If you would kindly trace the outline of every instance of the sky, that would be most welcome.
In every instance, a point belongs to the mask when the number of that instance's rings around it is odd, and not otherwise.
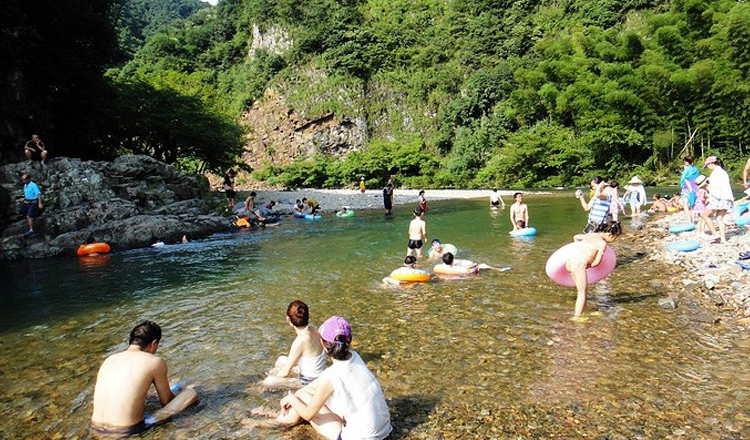
[[[208,3],[210,3],[211,5],[215,5],[217,4],[219,0],[200,0]]]

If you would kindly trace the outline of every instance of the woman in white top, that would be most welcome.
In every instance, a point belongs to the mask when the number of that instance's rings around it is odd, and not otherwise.
[[[625,187],[626,193],[623,199],[629,202],[631,210],[631,216],[641,214],[641,207],[647,203],[647,196],[641,180],[638,176],[634,176]]]
[[[252,413],[278,417],[272,422],[242,421],[246,426],[290,427],[307,419],[318,433],[330,440],[381,440],[387,437],[391,432],[390,416],[383,392],[377,380],[358,354],[349,348],[351,341],[351,327],[343,317],[332,316],[320,328],[321,342],[327,355],[332,358],[333,364],[322,373],[320,377],[308,386],[282,399],[280,414],[266,410],[254,411]]]
[[[268,377],[263,381],[263,385],[270,388],[299,388],[308,384],[320,376],[327,366],[327,358],[319,342],[320,336],[315,327],[309,324],[309,308],[304,302],[297,300],[288,305],[286,320],[295,331],[297,336],[290,349],[288,356],[280,356],[276,362],[275,368],[270,371]]]
[[[725,229],[723,218],[727,211],[732,209],[734,197],[732,192],[730,179],[728,174],[723,168],[721,160],[714,156],[709,156],[704,163],[704,168],[708,168],[711,172],[708,187],[709,201],[705,211],[702,216],[709,228],[712,237],[715,237],[712,243],[722,243],[726,242]],[[715,214],[719,226],[720,236],[716,238],[716,230],[711,217]]]

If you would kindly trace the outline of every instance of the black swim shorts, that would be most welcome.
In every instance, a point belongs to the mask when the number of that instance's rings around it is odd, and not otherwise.
[[[236,192],[233,190],[226,190],[226,197],[229,199],[234,199],[236,195]]]
[[[408,242],[408,245],[407,245],[409,249],[421,249],[423,245],[423,241],[421,240],[411,240],[411,238]]]

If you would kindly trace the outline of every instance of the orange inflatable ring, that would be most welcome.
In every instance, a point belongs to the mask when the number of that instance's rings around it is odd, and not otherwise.
[[[105,243],[94,243],[92,244],[78,246],[77,255],[81,256],[93,254],[99,254],[108,253],[111,249],[109,245]]]

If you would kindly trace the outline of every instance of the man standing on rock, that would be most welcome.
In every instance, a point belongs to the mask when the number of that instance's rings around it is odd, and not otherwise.
[[[46,166],[45,162],[48,152],[45,147],[44,143],[42,142],[37,134],[33,134],[31,140],[26,143],[24,148],[24,152],[30,164],[31,162],[37,158],[38,158],[43,166]]]
[[[26,173],[21,175],[21,179],[24,184],[24,200],[19,208],[19,214],[26,216],[29,227],[29,230],[23,235],[26,237],[30,237],[36,235],[34,228],[35,219],[38,217],[43,207],[41,194],[42,194],[37,185],[33,182],[28,174]]]

